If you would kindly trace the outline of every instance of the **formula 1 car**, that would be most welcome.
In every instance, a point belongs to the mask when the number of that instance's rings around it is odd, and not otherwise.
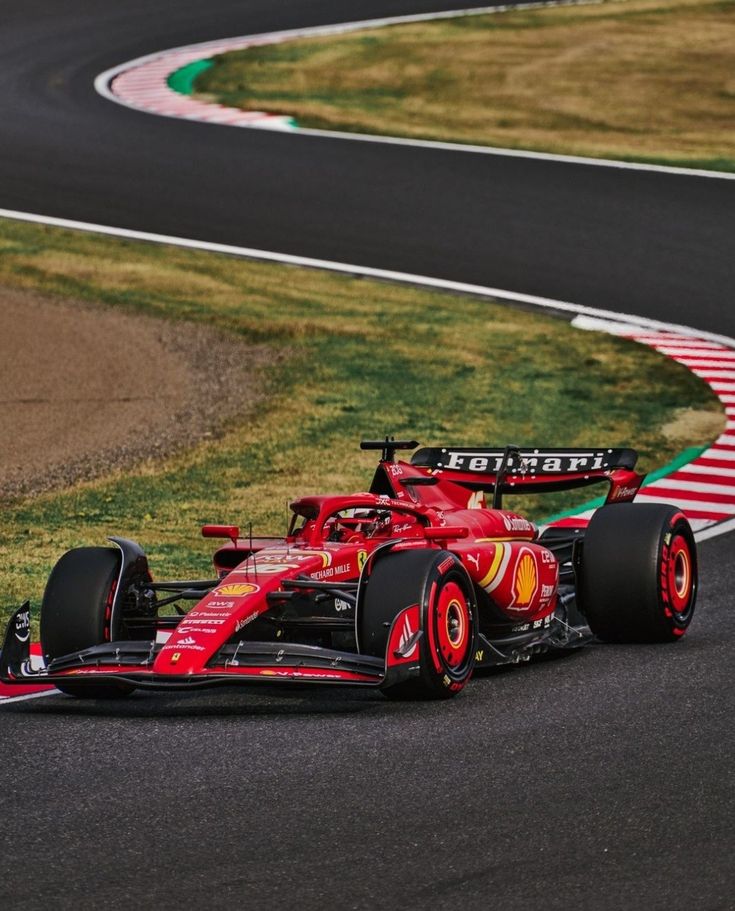
[[[395,461],[395,451],[417,448],[418,442],[388,439],[362,442],[362,450],[383,450],[369,492],[346,495],[306,496],[292,502],[290,528],[283,538],[244,537],[235,525],[205,525],[203,535],[228,540],[215,552],[213,579],[154,582],[143,550],[131,540],[110,538],[115,547],[84,547],[66,552],[51,572],[42,601],[40,625],[43,667],[33,667],[30,657],[30,609],[27,602],[11,618],[0,657],[0,678],[7,684],[49,683],[76,697],[119,697],[139,688],[186,689],[215,685],[295,682],[371,686],[392,697],[449,698],[464,689],[475,668],[522,662],[542,652],[574,649],[596,639],[611,642],[665,642],[680,639],[692,620],[697,588],[697,554],[687,517],[671,506],[632,503],[644,476],[634,471],[637,455],[632,449],[422,448],[408,461]],[[502,508],[502,495],[577,487],[601,481],[610,484],[606,502],[590,519],[565,519],[540,529],[522,516]]]

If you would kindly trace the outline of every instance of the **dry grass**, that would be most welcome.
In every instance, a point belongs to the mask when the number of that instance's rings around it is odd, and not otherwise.
[[[692,408],[682,408],[677,412],[672,420],[662,426],[661,431],[664,437],[677,444],[698,437],[702,439],[714,438],[723,431],[721,416],[711,411]]]
[[[105,536],[116,533],[136,538],[149,550],[157,577],[206,572],[211,545],[197,537],[200,524],[211,521],[254,523],[256,533],[279,533],[284,529],[287,499],[309,492],[359,490],[369,485],[375,456],[357,450],[359,438],[391,432],[416,438],[427,444],[504,445],[632,445],[640,449],[645,470],[667,463],[686,446],[706,444],[724,424],[722,407],[705,384],[682,366],[623,339],[572,329],[567,322],[486,301],[328,273],[143,244],[123,243],[108,238],[0,221],[0,285],[24,287],[109,307],[219,326],[275,352],[267,371],[259,362],[260,384],[267,393],[245,422],[231,423],[218,441],[205,441],[185,453],[26,500],[4,503],[0,519],[0,620],[26,595],[37,605],[50,568],[67,547],[104,542]],[[682,407],[711,415],[711,424],[690,426],[673,441],[662,429],[678,419]],[[534,509],[540,517],[588,497],[585,489]]]
[[[735,168],[735,3],[706,0],[633,0],[623,3],[507,13],[385,28],[326,39],[310,39],[224,55],[196,83],[198,89],[231,104],[294,115],[300,125],[587,155],[703,163],[712,167]]]

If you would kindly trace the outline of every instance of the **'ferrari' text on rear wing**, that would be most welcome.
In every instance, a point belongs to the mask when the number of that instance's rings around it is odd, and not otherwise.
[[[556,475],[596,472],[605,472],[621,468],[631,470],[636,466],[637,454],[634,449],[531,449],[517,450],[518,457],[509,467],[509,474]],[[422,448],[411,459],[413,465],[467,472],[495,475],[503,468],[508,454],[506,449],[466,448]]]
[[[423,448],[414,453],[410,463],[417,468],[429,469],[431,474],[473,490],[496,491],[494,506],[500,506],[498,497],[501,492],[540,492],[584,486],[602,481],[609,482],[608,502],[625,502],[633,499],[645,476],[634,471],[637,460],[637,452],[629,448],[520,448],[513,445],[502,448],[476,447],[443,447]]]

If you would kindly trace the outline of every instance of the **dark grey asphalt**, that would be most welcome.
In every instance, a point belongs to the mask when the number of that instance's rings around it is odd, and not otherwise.
[[[598,647],[569,658],[485,676],[451,704],[394,705],[366,692],[257,693],[249,698],[232,690],[184,698],[142,694],[116,704],[82,704],[62,696],[8,706],[1,713],[3,778],[0,904],[3,908],[130,907],[207,908],[216,906],[330,908],[721,909],[734,907],[731,855],[733,844],[732,729],[733,613],[720,567],[731,558],[731,544],[723,539],[704,548],[702,607],[688,638],[670,647]]]
[[[686,640],[671,647],[599,647],[568,659],[483,677],[450,705],[400,706],[363,692],[213,693],[186,698],[143,694],[113,706],[77,703],[59,696],[0,709],[0,908],[83,907],[209,908],[218,905],[294,908],[728,908],[735,908],[733,749],[733,537],[702,546],[703,587],[698,615]],[[100,70],[149,51],[192,41],[283,27],[463,5],[422,0],[253,2],[35,0],[0,4],[0,207],[423,273],[662,317],[734,335],[735,183],[296,137],[181,123],[127,111],[96,96],[90,84]]]
[[[91,82],[100,71],[146,52],[195,41],[278,28],[461,5],[442,0],[358,0],[347,7],[332,0],[291,0],[287,3],[222,0],[128,0],[124,3],[96,0],[40,0],[22,5],[4,1],[0,54],[7,87],[0,97],[0,207],[431,275],[663,318],[696,312],[698,327],[735,335],[732,289],[735,282],[735,181],[709,180],[285,135],[167,120],[121,108],[96,95]]]

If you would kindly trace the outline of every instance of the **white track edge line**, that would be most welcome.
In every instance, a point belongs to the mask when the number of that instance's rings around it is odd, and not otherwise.
[[[726,347],[735,349],[735,339],[730,337],[660,320],[602,309],[520,292],[422,275],[265,250],[261,249],[186,238],[44,215],[0,208],[0,217],[27,222],[136,240],[283,264],[299,266],[431,288],[438,290],[486,297],[526,304],[560,312],[626,323],[632,326],[678,333],[712,341]]]
[[[698,543],[727,533],[735,530],[735,518],[731,518],[696,532],[694,536]]]
[[[43,692],[27,694],[19,696],[0,697],[0,709],[5,705],[44,697],[53,695],[57,695],[60,693],[55,687],[48,690],[44,690]]]
[[[274,252],[177,237],[4,209],[0,209],[0,217],[27,222],[160,244],[168,244],[182,248],[221,253],[239,257],[306,267],[391,281],[458,293],[464,293],[533,305],[545,309],[578,314],[585,317],[592,316],[616,322],[673,332],[679,332],[713,340],[730,348],[735,348],[735,338],[698,331],[693,328],[637,316],[610,311],[542,297],[412,274],[278,253]],[[735,520],[725,520],[694,534],[697,541],[708,539],[735,529]]]
[[[117,65],[102,72],[94,80],[94,89],[106,99],[135,111],[192,122],[209,122],[173,114],[161,114],[124,101],[113,93],[110,87],[112,80],[122,73],[174,54],[199,49],[206,55],[207,50],[227,42],[236,42],[272,38],[274,43],[284,40],[320,35],[345,33],[362,29],[520,10],[602,4],[608,0],[548,0],[548,2],[523,4],[519,6],[495,5],[404,16],[388,17],[229,37],[171,48],[151,53]],[[726,180],[735,180],[735,173],[598,158],[593,158],[497,147],[395,137],[376,134],[365,134],[304,128],[277,131],[293,136],[326,138],[506,157],[512,157],[625,170],[633,170],[684,176]],[[232,124],[214,124],[209,125],[233,126],[243,129],[267,129],[267,127],[244,123]]]
[[[720,172],[698,169],[624,161],[612,159],[593,158],[496,147],[384,136],[379,134],[363,134],[313,129],[299,127],[291,131],[282,131],[287,135],[294,137],[307,136],[404,146],[438,150],[537,160],[569,164],[604,167],[610,169],[641,171],[691,177],[730,180],[735,180],[735,172]],[[265,129],[254,125],[238,124],[239,129]]]

